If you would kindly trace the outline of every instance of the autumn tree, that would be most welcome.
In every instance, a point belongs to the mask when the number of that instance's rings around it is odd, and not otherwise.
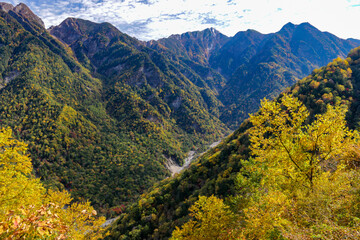
[[[81,203],[72,203],[72,199],[67,192],[63,192],[47,190],[43,187],[40,181],[31,174],[32,170],[31,160],[27,154],[27,145],[13,138],[11,129],[0,129],[0,239],[7,239],[100,239],[104,230],[100,227],[105,220],[103,217],[97,218],[97,213],[91,206],[89,202]]]
[[[263,101],[259,114],[251,115],[250,120],[253,126],[248,132],[251,144],[250,148],[253,158],[250,162],[244,164],[247,171],[261,175],[261,184],[254,192],[256,197],[250,197],[250,204],[243,210],[246,220],[246,237],[263,239],[270,234],[279,231],[281,235],[291,239],[306,239],[313,235],[323,239],[331,239],[359,237],[357,218],[352,209],[356,206],[356,194],[359,178],[358,171],[348,169],[348,161],[351,151],[358,142],[358,132],[347,129],[345,118],[346,106],[328,106],[325,114],[315,116],[315,120],[311,124],[307,123],[309,113],[304,105],[294,97],[285,94],[277,101]],[[258,231],[260,224],[262,231]]]
[[[220,199],[214,196],[207,197],[203,196],[200,196],[198,201],[193,204],[189,209],[192,220],[184,224],[181,229],[177,227],[174,231],[171,240],[198,240],[227,239],[236,239],[235,237],[236,233],[235,216],[230,210],[228,206],[224,204],[223,200]]]
[[[284,95],[279,102],[273,101],[262,101],[262,106],[259,114],[251,115],[250,120],[253,126],[249,131],[252,155],[256,158],[257,166],[263,168],[264,179],[269,185],[292,184],[303,187],[312,191],[321,180],[322,176],[330,171],[341,171],[345,166],[346,156],[349,148],[355,145],[358,137],[358,132],[347,129],[345,118],[346,106],[333,106],[329,105],[326,114],[317,115],[315,121],[311,124],[305,124],[309,114],[306,108],[301,102],[289,95]]]
[[[347,129],[345,118],[346,106],[327,106],[327,112],[322,115],[316,115],[314,121],[309,123],[309,113],[305,106],[295,98],[289,95],[284,95],[277,101],[262,101],[262,107],[258,113],[250,116],[250,121],[253,125],[248,131],[252,158],[242,161],[243,168],[239,174],[237,180],[238,194],[232,198],[231,209],[218,200],[202,198],[190,208],[190,215],[194,219],[173,232],[173,239],[324,239],[360,239],[359,207],[360,175],[357,167],[360,154],[358,148],[359,132]],[[223,210],[222,218],[206,212],[218,212]],[[216,231],[219,235],[209,235]],[[227,218],[223,216],[233,216]]]

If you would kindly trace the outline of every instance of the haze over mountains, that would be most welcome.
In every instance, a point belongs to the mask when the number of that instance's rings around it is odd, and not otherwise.
[[[258,109],[260,101],[264,97],[273,98],[311,72],[338,57],[345,58],[350,50],[360,45],[360,40],[351,39],[343,40],[329,33],[319,31],[308,23],[297,25],[289,23],[276,33],[262,34],[254,30],[241,31],[232,37],[227,37],[213,28],[171,36],[157,41],[142,42],[121,32],[109,23],[94,23],[83,19],[68,18],[59,25],[46,30],[41,20],[24,4],[14,6],[0,2],[0,127],[11,127],[16,137],[28,143],[36,174],[50,187],[69,190],[76,200],[88,199],[105,214],[111,207],[131,202],[150,186],[170,175],[166,167],[168,160],[181,164],[188,151],[204,149],[209,144],[226,136],[231,130],[239,129],[218,148],[208,153],[200,160],[202,165],[192,166],[180,176],[161,183],[159,189],[144,197],[149,204],[134,207],[128,217],[141,218],[136,224],[123,217],[113,235],[130,234],[137,225],[139,237],[156,239],[168,237],[174,227],[183,223],[190,203],[200,194],[216,194],[220,196],[232,193],[231,185],[240,166],[235,160],[247,155],[248,147],[243,130],[249,127],[246,122],[238,129],[241,122]],[[326,82],[318,90],[321,94],[333,92],[333,98],[347,99],[357,92],[355,78],[347,76],[343,79],[333,76],[333,84],[329,87]],[[308,85],[301,83],[296,92],[303,101],[321,108],[320,103],[314,100],[307,102]],[[147,217],[152,210],[149,198],[152,194],[157,219],[142,219],[142,210]],[[169,218],[178,220],[164,224]],[[354,61],[353,72],[358,69]]]

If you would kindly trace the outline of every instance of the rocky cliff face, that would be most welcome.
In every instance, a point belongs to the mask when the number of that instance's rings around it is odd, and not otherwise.
[[[13,5],[8,3],[0,2],[0,9],[6,12],[7,12],[14,9],[14,6]]]
[[[43,21],[36,15],[32,12],[28,6],[22,3],[19,4],[14,7],[13,5],[6,3],[0,3],[0,9],[8,13],[11,12],[15,13],[28,21],[35,23],[44,28],[45,28],[45,25]]]
[[[157,43],[164,47],[169,49],[178,55],[185,58],[204,65],[208,65],[210,56],[225,44],[229,39],[229,38],[213,28],[209,28],[202,31],[189,32],[182,34],[178,34],[172,35],[168,38],[164,38],[157,41],[151,41],[147,44],[151,47],[156,45],[154,44]]]

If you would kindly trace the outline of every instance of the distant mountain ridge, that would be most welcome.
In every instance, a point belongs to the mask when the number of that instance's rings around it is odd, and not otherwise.
[[[234,37],[227,37],[213,28],[176,35],[156,41],[143,42],[121,32],[109,23],[94,23],[83,19],[68,18],[59,25],[46,30],[41,20],[24,4],[14,6],[0,2],[0,127],[11,127],[16,137],[28,143],[36,174],[49,186],[70,191],[76,200],[90,199],[97,208],[109,213],[109,208],[132,201],[154,183],[170,175],[166,167],[167,160],[180,163],[188,151],[200,148],[223,137],[230,132],[229,128],[236,129],[248,114],[257,110],[260,99],[264,97],[273,97],[316,68],[326,64],[338,56],[345,57],[350,49],[360,44],[360,40],[343,40],[329,33],[321,32],[307,23],[296,25],[289,23],[276,33],[264,34],[251,30],[237,33]],[[207,186],[217,193],[223,192],[230,181],[226,173],[222,172],[223,163],[219,162],[219,168],[215,167],[210,171],[205,168],[195,169],[203,172],[201,178],[191,180],[191,186],[180,191],[178,199],[201,186],[213,175]],[[186,204],[177,210],[179,215],[187,211]],[[233,169],[239,169],[238,163],[231,162]],[[165,224],[160,234],[168,234]],[[207,165],[213,165],[217,162],[207,161]],[[341,89],[349,86],[343,83]],[[236,147],[231,143],[231,150]],[[218,177],[220,171],[223,175]]]
[[[348,51],[360,44],[360,40],[351,39],[343,40],[329,33],[320,31],[308,23],[296,25],[289,23],[276,33],[268,34],[262,34],[254,30],[250,30],[239,32],[233,37],[227,37],[213,28],[206,29],[202,31],[189,32],[175,35],[155,41],[131,43],[136,45],[135,49],[140,49],[146,46],[166,56],[170,62],[180,62],[187,70],[185,72],[186,76],[199,86],[208,86],[219,100],[219,118],[230,127],[234,128],[252,112],[256,111],[259,106],[259,100],[265,97],[272,98],[298,80],[310,73],[312,69],[320,67],[337,57],[345,57]],[[61,37],[56,29],[64,27],[60,26],[51,29],[52,34],[69,44],[69,38],[71,34]],[[200,78],[187,75],[191,70]],[[98,48],[93,44],[92,51]]]
[[[245,120],[236,131],[225,139],[221,143],[204,154],[186,170],[172,178],[166,179],[151,188],[118,219],[110,228],[110,235],[104,239],[166,239],[170,238],[174,229],[193,219],[189,214],[189,209],[200,196],[209,196],[214,195],[220,198],[225,199],[235,195],[234,204],[242,204],[241,199],[237,198],[237,194],[249,194],[242,189],[237,189],[238,175],[243,167],[244,162],[253,157],[249,148],[250,144],[248,131],[252,126],[249,120]],[[358,129],[360,125],[360,104],[359,100],[360,94],[360,46],[350,51],[345,61],[338,58],[319,69],[315,69],[312,73],[285,90],[285,93],[291,94],[297,98],[306,106],[310,113],[309,121],[313,121],[316,114],[323,114],[327,109],[327,104],[339,104],[350,107],[346,119],[348,127]],[[243,187],[247,185],[247,181],[242,180]],[[274,101],[279,100],[283,95],[279,95]],[[257,181],[254,178],[248,181]],[[279,239],[276,235],[274,239]]]
[[[220,119],[234,129],[242,120],[246,119],[249,113],[256,111],[259,106],[259,100],[265,97],[272,98],[301,78],[311,73],[313,69],[323,66],[335,58],[340,57],[344,58],[351,49],[360,45],[360,40],[351,39],[343,40],[327,32],[321,32],[309,23],[304,23],[297,25],[289,23],[282,27],[278,32],[269,34],[262,34],[254,30],[241,31],[232,37],[226,37],[214,30],[209,29],[172,36],[168,38],[158,40],[158,43],[182,57],[197,61],[197,59],[206,59],[205,64],[220,73],[227,81],[219,92],[219,98],[224,105]],[[204,46],[204,34],[214,31],[218,33],[211,35],[214,39],[205,41],[218,43],[212,52],[206,54],[203,47],[199,47],[199,52],[192,51],[196,46]],[[156,46],[152,40],[150,46]]]
[[[177,55],[188,59],[200,64],[209,65],[209,59],[213,52],[215,52],[225,44],[229,39],[229,38],[213,28],[209,28],[202,31],[188,32],[181,34],[171,35],[170,37],[157,40],[156,42],[161,44],[161,45],[174,51]],[[149,41],[147,45],[152,46],[155,41]]]

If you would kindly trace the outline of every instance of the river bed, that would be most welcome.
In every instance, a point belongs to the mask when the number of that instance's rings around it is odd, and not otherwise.
[[[177,173],[180,173],[183,169],[188,168],[192,161],[203,154],[204,152],[200,153],[201,154],[196,154],[196,151],[189,151],[187,156],[184,160],[184,164],[181,166],[178,165],[174,160],[170,159],[168,159],[166,166],[169,171],[170,171],[172,176],[173,176]],[[210,146],[209,144],[209,149],[205,151],[206,152],[207,151],[212,148],[216,147],[221,141],[220,139],[219,141],[213,142]]]

